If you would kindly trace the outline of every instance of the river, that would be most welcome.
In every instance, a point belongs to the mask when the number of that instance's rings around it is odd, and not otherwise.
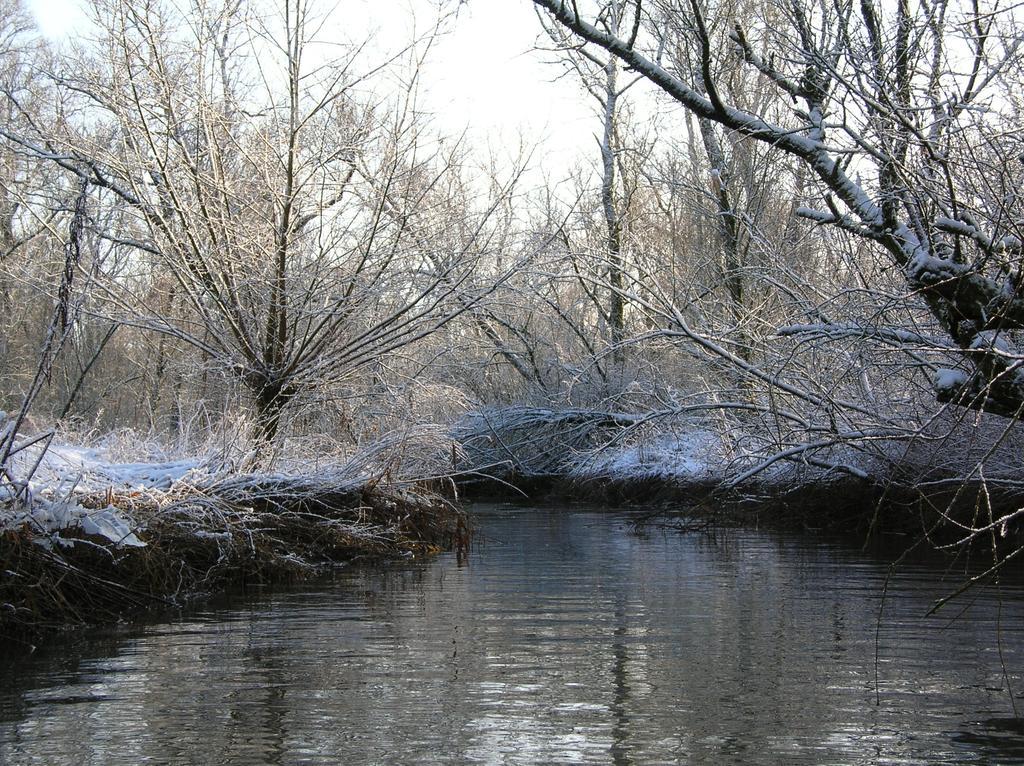
[[[965,570],[932,560],[902,564],[888,579],[891,553],[864,552],[855,545],[795,534],[729,528],[709,535],[652,528],[637,534],[628,513],[577,506],[549,509],[480,504],[474,510],[478,531],[473,553],[463,562],[450,554],[381,571],[353,568],[303,588],[253,589],[159,621],[88,631],[48,642],[30,654],[12,644],[0,644],[0,764],[109,765],[121,764],[687,764],[1024,764],[1024,730],[1013,718],[1014,703],[1024,710],[1024,585],[1020,578],[964,596],[935,616],[924,616],[935,599],[954,591]]]

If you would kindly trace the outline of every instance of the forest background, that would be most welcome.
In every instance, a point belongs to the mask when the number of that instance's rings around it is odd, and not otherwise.
[[[555,477],[785,488],[855,480],[941,498],[924,524],[946,521],[951,496],[975,511],[955,523],[960,541],[1008,533],[1020,514],[1020,419],[1024,409],[1021,174],[1022,29],[1019,10],[996,0],[615,0],[586,3],[534,0],[534,52],[550,79],[580,95],[573,142],[554,146],[505,133],[497,140],[457,127],[427,96],[436,51],[480,6],[451,2],[407,13],[401,29],[345,21],[346,10],[298,0],[271,3],[90,1],[73,40],[46,42],[24,7],[4,0],[0,74],[0,483],[19,504],[78,471],[128,462],[177,466],[165,479],[197,469],[268,474],[342,469],[362,481],[401,482],[450,476]],[[484,84],[477,100],[530,111],[530,101]]]

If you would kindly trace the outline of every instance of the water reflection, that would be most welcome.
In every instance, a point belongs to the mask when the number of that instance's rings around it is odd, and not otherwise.
[[[0,764],[264,763],[503,763],[1024,763],[1005,681],[1022,691],[1024,590],[1004,582],[1001,613],[994,592],[976,597],[960,620],[923,617],[933,599],[951,590],[955,579],[930,566],[906,566],[890,583],[878,641],[879,702],[876,706],[876,619],[886,560],[806,538],[739,531],[715,541],[673,534],[630,535],[624,516],[581,509],[552,511],[490,507],[480,509],[483,542],[463,568],[452,557],[380,574],[352,571],[314,589],[280,592],[123,634],[48,646],[30,658],[9,652],[0,669]],[[1001,635],[1005,680],[996,640]]]

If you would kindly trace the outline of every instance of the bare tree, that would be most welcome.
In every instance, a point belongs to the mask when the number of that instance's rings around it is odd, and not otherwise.
[[[596,300],[596,308],[609,330],[610,342],[617,357],[621,355],[621,344],[625,336],[625,306],[621,293],[624,269],[626,225],[629,186],[623,172],[624,156],[628,150],[624,138],[624,127],[621,123],[623,100],[629,88],[636,82],[636,78],[623,78],[622,66],[616,57],[609,55],[602,57],[571,43],[560,26],[548,24],[545,15],[539,15],[540,20],[554,49],[597,105],[601,122],[601,131],[597,138],[600,151],[600,203],[603,219],[604,239],[600,262],[605,265],[607,282],[611,286],[605,301]],[[609,3],[598,21],[609,35],[618,35],[625,20],[625,3]]]
[[[1020,57],[1017,12],[970,3],[901,0],[892,8],[850,0],[824,5],[772,2],[743,6],[743,15],[693,0],[630,3],[631,20],[623,34],[612,33],[599,22],[611,9],[604,3],[588,18],[575,1],[535,0],[538,7],[583,42],[609,52],[701,119],[766,144],[806,168],[809,200],[797,213],[815,224],[836,227],[881,248],[959,351],[959,369],[939,371],[933,378],[938,399],[1013,417],[1024,408],[1024,387],[1017,373],[1021,363],[1009,336],[1024,324],[1024,302],[1018,295],[1021,242],[1015,230],[1019,210],[1015,197],[997,192],[1014,188],[1020,162],[1013,128]],[[722,83],[732,67],[745,65],[790,105],[781,120],[730,99]],[[694,51],[695,70],[685,71],[662,53],[677,46]]]
[[[91,205],[112,209],[103,232],[111,259],[128,257],[133,267],[102,282],[103,294],[121,321],[165,334],[199,350],[209,365],[241,383],[251,393],[259,441],[274,439],[283,410],[296,398],[426,336],[472,306],[488,288],[473,279],[482,239],[473,236],[440,258],[441,242],[424,240],[413,224],[417,212],[442,185],[453,164],[422,126],[415,107],[416,72],[429,39],[399,54],[409,63],[410,87],[392,102],[367,96],[372,76],[397,63],[399,56],[372,65],[362,47],[316,45],[322,21],[307,0],[287,0],[265,16],[236,0],[179,9],[170,5],[99,0],[92,7],[100,37],[54,78],[78,114],[57,129],[37,124],[33,133],[2,129],[6,138],[77,177],[94,192]],[[187,313],[168,310],[174,303],[186,306]]]

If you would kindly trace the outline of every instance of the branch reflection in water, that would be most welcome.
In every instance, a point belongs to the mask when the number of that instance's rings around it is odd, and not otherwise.
[[[995,590],[972,593],[935,617],[924,616],[936,598],[954,589],[964,571],[948,572],[933,562],[906,563],[890,581],[879,637],[879,705],[875,705],[875,637],[878,602],[893,552],[875,553],[795,535],[728,529],[712,538],[657,530],[633,535],[627,514],[582,507],[540,509],[479,505],[477,546],[462,567],[454,554],[381,572],[350,570],[315,586],[232,598],[179,619],[118,632],[94,633],[43,646],[33,655],[5,646],[0,672],[0,762],[6,764],[267,763],[618,763],[1024,763],[996,643],[997,629],[1014,693],[1024,692],[1023,583],[1004,578],[1001,608]]]

